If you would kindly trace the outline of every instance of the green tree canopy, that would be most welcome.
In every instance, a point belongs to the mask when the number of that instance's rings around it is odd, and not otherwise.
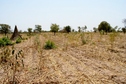
[[[27,29],[29,34],[33,33],[32,32],[32,28],[29,28]]]
[[[42,30],[42,29],[41,25],[35,25],[35,31],[37,32],[41,32]]]
[[[5,34],[5,35],[11,31],[10,29],[12,28],[7,24],[0,24],[0,32]]]
[[[111,27],[109,23],[105,21],[103,21],[99,24],[98,29],[99,31],[103,31],[103,35],[104,33],[105,31],[106,33],[106,34],[111,31]]]
[[[95,33],[98,31],[98,30],[95,26],[93,29]]]
[[[71,32],[71,28],[68,24],[68,26],[65,26],[64,29],[67,33]]]
[[[75,32],[74,28],[73,30],[72,28],[72,32]]]
[[[52,24],[50,28],[51,30],[49,31],[54,32],[54,36],[57,31],[58,33],[59,28],[59,25],[55,24]]]
[[[126,28],[122,28],[123,33],[125,34],[126,32]]]

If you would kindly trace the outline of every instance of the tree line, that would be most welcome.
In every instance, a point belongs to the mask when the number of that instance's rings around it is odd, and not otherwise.
[[[119,26],[115,26],[113,29],[111,26],[107,21],[102,21],[98,26],[98,28],[93,27],[95,28],[93,28],[94,32],[97,32],[98,31],[103,34],[106,34],[110,32],[117,32],[115,31],[119,32],[122,31],[120,32],[126,33],[126,19],[123,20],[124,26],[123,28],[119,28],[117,27]],[[71,32],[75,32],[75,30],[70,28],[72,27],[70,26],[69,25],[64,27],[63,29],[59,30],[60,29],[59,25],[55,24],[51,24],[50,28],[50,32],[54,32],[54,36],[56,33],[57,32],[59,32],[57,31],[67,33]],[[11,29],[10,25],[6,24],[0,24],[0,33],[4,33],[6,36],[7,33],[11,33]],[[35,25],[35,29],[33,30],[32,28],[28,28],[27,31],[30,35],[33,31],[34,32],[40,33],[44,30],[42,30],[42,26],[40,25]],[[78,32],[86,32],[87,26],[86,25],[83,27],[78,26]],[[118,30],[116,29],[118,28]]]
[[[123,20],[124,26],[123,28],[118,28],[118,26],[116,26],[113,28],[108,22],[104,21],[101,22],[98,26],[98,28],[93,27],[95,28],[93,28],[94,32],[97,32],[98,31],[103,34],[106,33],[106,34],[110,32],[121,32],[126,33],[126,19]],[[117,31],[117,29],[118,29],[118,30]],[[121,29],[121,30],[120,31],[120,29]]]

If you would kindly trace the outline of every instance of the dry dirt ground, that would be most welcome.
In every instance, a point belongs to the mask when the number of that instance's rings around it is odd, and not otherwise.
[[[44,33],[30,37],[26,40],[19,44],[14,45],[15,51],[18,51],[17,52],[21,50],[23,51],[23,55],[24,67],[16,71],[15,75],[16,81],[20,84],[126,84],[126,37],[123,33],[119,33],[115,35],[112,37],[110,34],[106,35],[101,35],[98,33],[86,33],[83,37],[86,42],[86,44],[82,44],[82,38],[81,34],[77,33],[63,34],[65,33],[59,33],[54,36],[53,33]],[[12,75],[10,70],[5,70],[1,64],[0,69],[0,84],[6,84],[8,81],[12,81]],[[47,40],[51,40],[55,43],[57,47],[56,48],[51,50],[46,50],[42,48]]]

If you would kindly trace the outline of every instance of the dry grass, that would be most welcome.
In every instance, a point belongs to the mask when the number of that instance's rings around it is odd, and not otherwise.
[[[15,76],[19,84],[126,84],[126,35],[125,35],[121,33],[117,33],[119,34],[113,38],[115,39],[111,41],[110,36],[111,35],[101,35],[98,33],[86,33],[85,36],[88,40],[86,44],[82,44],[81,34],[79,33],[72,33],[68,34],[62,33],[57,33],[55,37],[52,33],[41,33],[41,34],[30,37],[29,38],[29,39],[19,44],[14,45],[15,51],[19,52],[17,51],[23,50],[24,56],[23,60],[24,62],[24,68],[15,73]],[[7,74],[7,73],[2,67],[2,65],[0,65],[0,82],[1,84],[5,84],[9,81],[12,81],[11,77],[11,73]],[[52,41],[56,44],[57,48],[56,49],[48,50],[42,49],[48,39]],[[112,42],[113,43],[113,47],[111,47]]]

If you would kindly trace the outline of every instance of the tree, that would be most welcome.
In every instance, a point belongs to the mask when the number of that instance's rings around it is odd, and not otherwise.
[[[126,28],[122,28],[123,33],[125,34],[126,32]]]
[[[32,32],[32,28],[29,28],[27,29],[29,34],[33,33]]]
[[[126,19],[123,20],[124,26],[126,29]]]
[[[121,29],[123,28],[119,27],[117,30],[117,32],[122,32]]]
[[[75,32],[74,28],[73,30],[72,28],[72,32]]]
[[[51,30],[49,31],[54,32],[54,36],[57,31],[58,33],[59,28],[59,25],[55,24],[52,24],[50,28]]]
[[[122,27],[122,30],[125,35],[126,31],[126,19],[123,19],[124,27],[123,29]]]
[[[41,25],[35,25],[35,31],[40,33],[42,30],[42,29]]]
[[[71,32],[71,28],[68,24],[68,26],[64,27],[64,29],[67,33]]]
[[[98,30],[95,26],[93,29],[95,33],[98,31]]]
[[[86,32],[87,26],[85,25],[86,26],[82,27],[83,32]]]
[[[81,32],[81,28],[82,27],[78,26],[78,32]]]
[[[0,32],[5,34],[6,37],[6,34],[10,32],[11,30],[10,31],[11,27],[7,24],[0,24]]]
[[[103,35],[105,31],[106,33],[106,34],[111,31],[111,27],[109,23],[105,21],[103,21],[99,24],[98,29],[100,32],[103,31]]]
[[[116,32],[118,27],[119,26],[116,26],[110,30],[113,32]]]
[[[22,33],[22,30],[19,30],[19,33]]]

